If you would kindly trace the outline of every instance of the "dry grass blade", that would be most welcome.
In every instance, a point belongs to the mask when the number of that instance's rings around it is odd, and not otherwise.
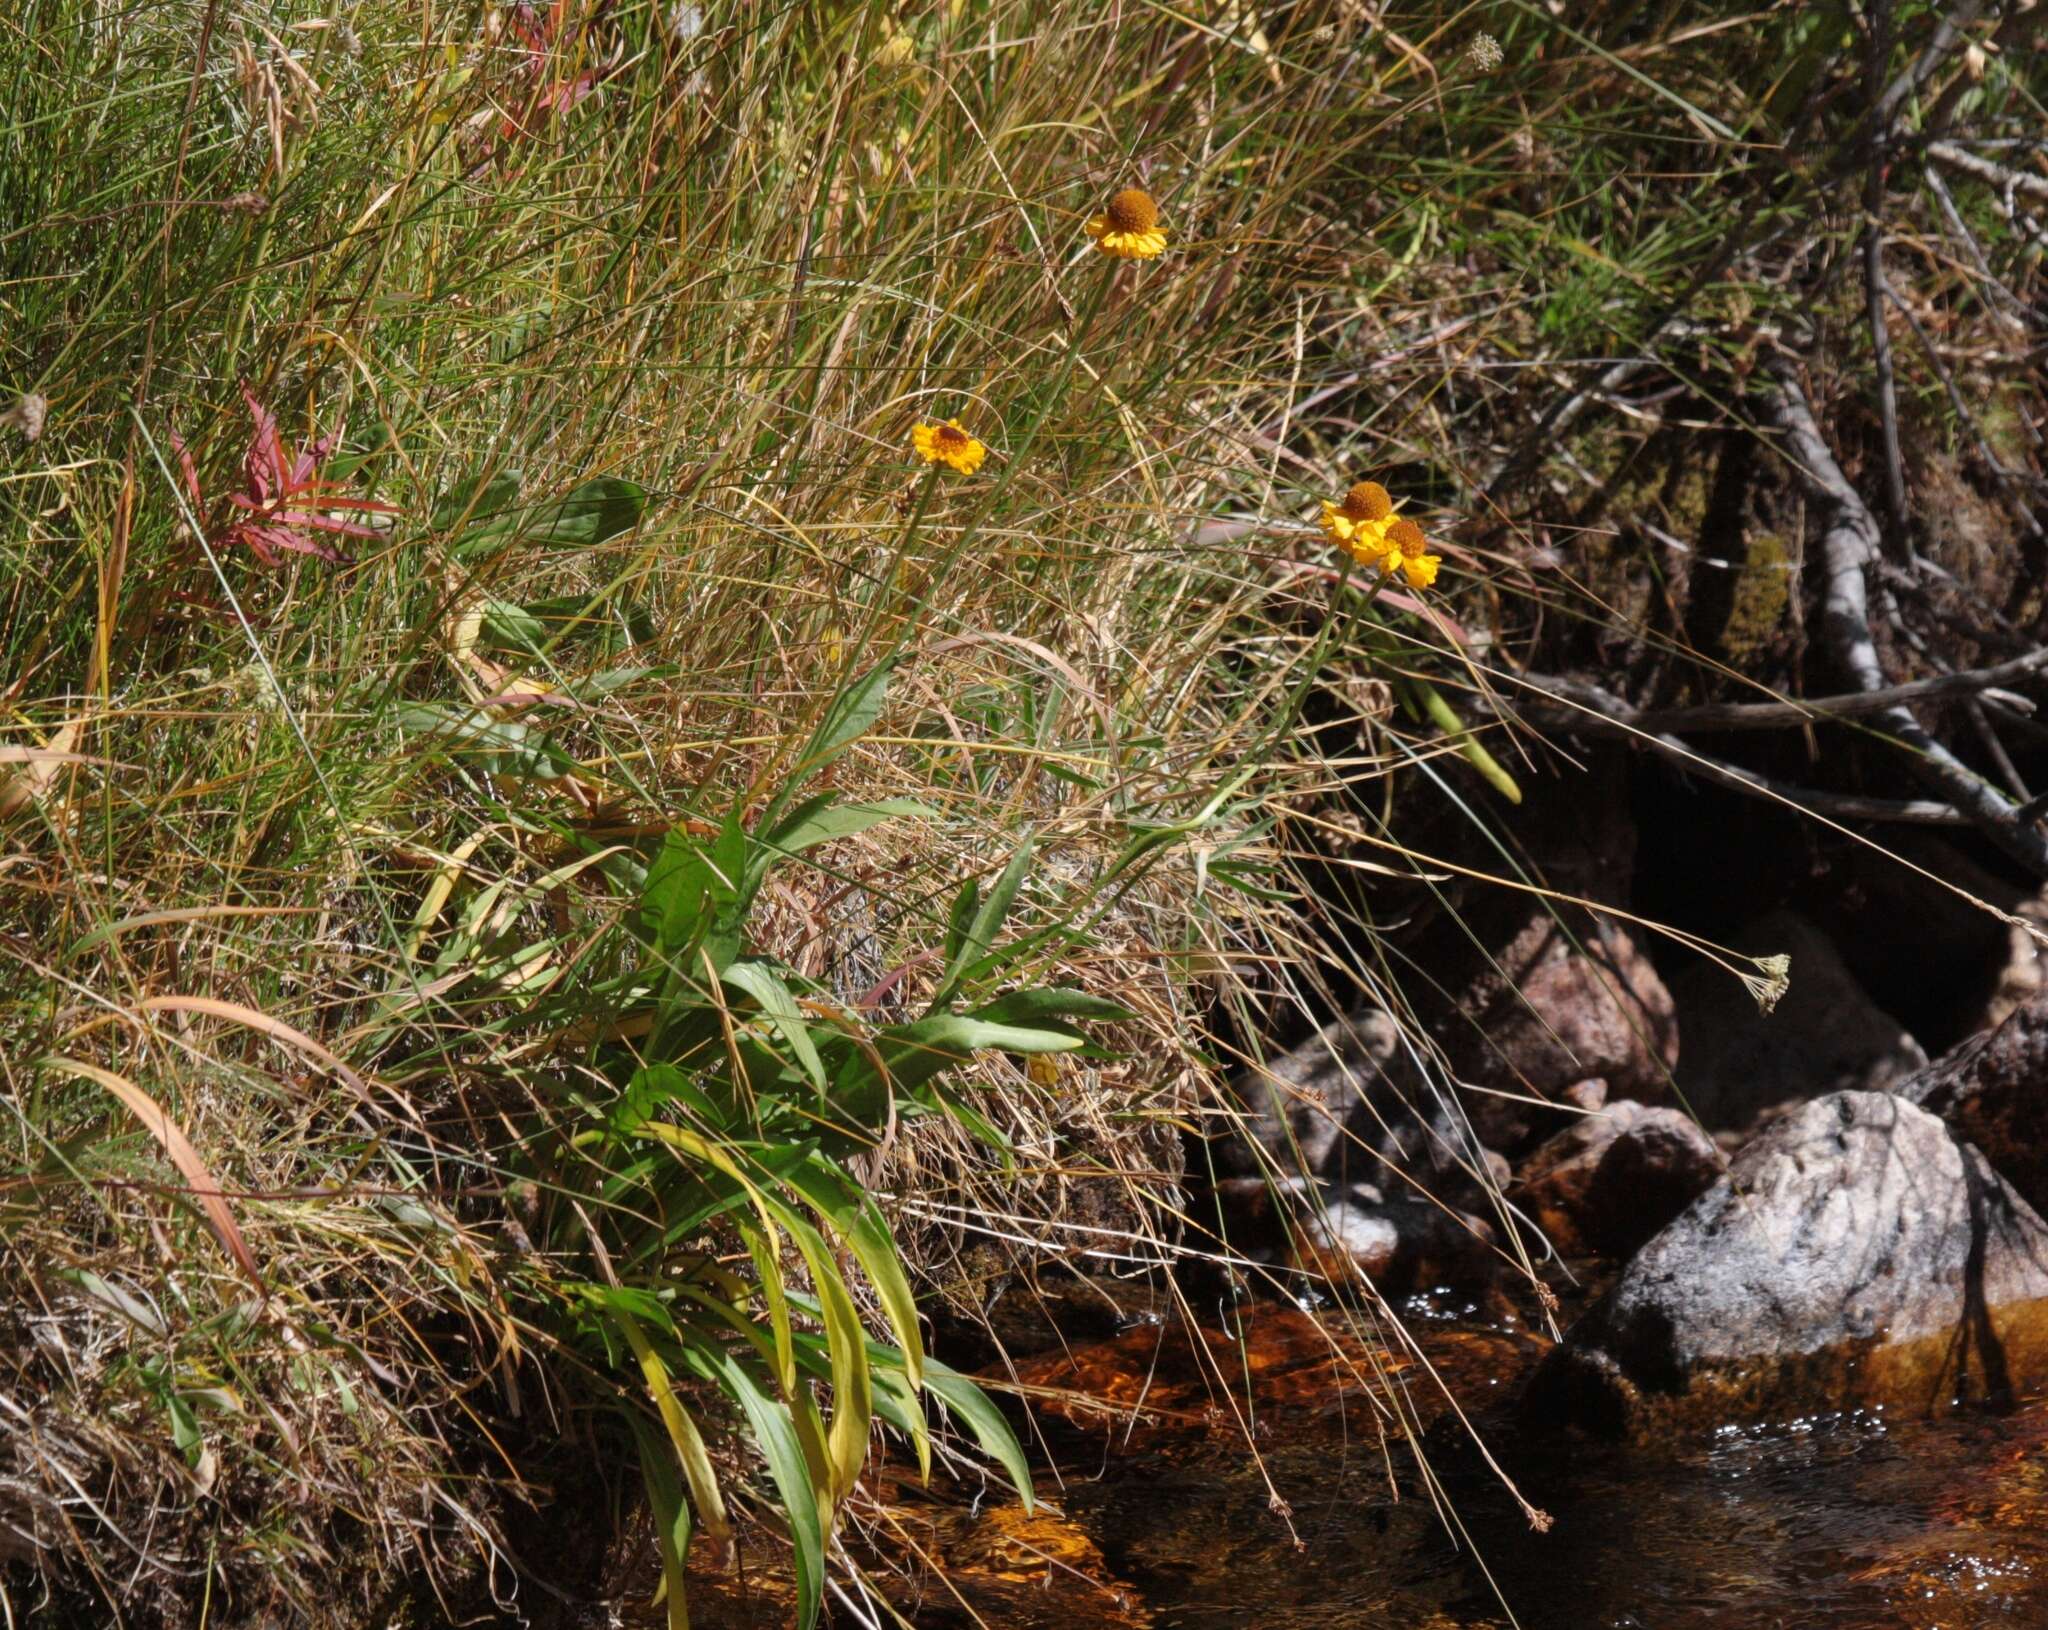
[[[159,1142],[198,1200],[221,1244],[267,1300],[269,1292],[256,1259],[240,1231],[218,1183],[188,1137],[149,1093],[121,1075],[86,1062],[61,1055],[42,1060],[48,1067],[96,1083],[120,1101]]]
[[[60,727],[42,748],[26,748],[16,745],[0,746],[0,764],[21,764],[26,767],[0,782],[0,820],[11,817],[45,794],[64,764],[100,762],[73,750],[83,729],[83,722],[74,720]]]
[[[221,1018],[257,1031],[300,1052],[328,1069],[365,1103],[371,1096],[365,1079],[331,1051],[287,1023],[243,1005],[218,998],[184,995],[168,995],[146,998],[136,1004],[142,1011],[199,1013]]]

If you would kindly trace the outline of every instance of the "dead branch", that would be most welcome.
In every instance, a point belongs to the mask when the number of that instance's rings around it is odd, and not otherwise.
[[[1726,703],[1657,710],[1628,710],[1627,721],[1631,728],[1656,732],[1731,732],[1794,728],[1827,720],[1864,717],[1912,702],[1934,702],[1974,696],[1985,691],[1999,689],[2033,675],[2048,666],[2048,646],[2026,656],[1991,667],[1939,675],[1864,692],[1843,693],[1818,698],[1761,703]],[[1535,687],[1560,694],[1572,681],[1532,673],[1523,677]]]
[[[2048,178],[2029,172],[2010,169],[1983,158],[1954,143],[1943,141],[1929,144],[1926,151],[1928,157],[1955,170],[1973,177],[1998,190],[2005,214],[2010,218],[2014,211],[2013,196],[2020,191],[2048,202]]]
[[[1782,364],[1772,369],[1776,384],[1771,407],[1784,437],[1783,448],[1822,509],[1821,546],[1824,574],[1822,630],[1837,662],[1861,692],[1872,693],[1888,689],[1872,631],[1866,570],[1880,557],[1879,534],[1870,512],[1841,471],[1820,432],[1802,386],[1791,367]],[[2048,840],[2033,825],[2017,820],[2015,807],[2000,791],[1973,772],[1922,727],[1906,704],[1887,706],[1874,716],[1879,725],[1909,749],[1914,770],[2003,850],[2037,876],[2048,880]]]
[[[1523,675],[1520,681],[1540,693],[1542,699],[1525,716],[1551,715],[1562,728],[1622,738],[1659,753],[1706,780],[1745,795],[1801,808],[1830,819],[1942,826],[1972,825],[1973,819],[1950,804],[1934,800],[1893,800],[1822,791],[1786,783],[1704,753],[1669,732],[1646,727],[1650,717],[1595,684],[1561,676]]]

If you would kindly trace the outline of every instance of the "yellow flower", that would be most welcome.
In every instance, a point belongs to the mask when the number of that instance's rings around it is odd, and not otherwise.
[[[1108,202],[1103,213],[1087,221],[1086,230],[1103,253],[1120,258],[1154,258],[1162,254],[1167,244],[1167,234],[1159,222],[1159,213],[1155,201],[1141,189],[1130,187],[1117,192]]]
[[[1412,589],[1421,590],[1429,588],[1436,580],[1442,557],[1427,552],[1427,540],[1421,528],[1411,519],[1397,519],[1388,527],[1386,534],[1387,557],[1381,564],[1390,573],[1398,566]]]
[[[972,475],[986,458],[987,448],[962,428],[956,419],[940,423],[920,423],[914,428],[912,440],[915,452],[929,464],[943,463],[964,475]]]
[[[1355,483],[1339,504],[1323,503],[1321,525],[1326,536],[1361,564],[1370,565],[1388,552],[1387,533],[1393,519],[1394,505],[1386,490],[1376,482]]]

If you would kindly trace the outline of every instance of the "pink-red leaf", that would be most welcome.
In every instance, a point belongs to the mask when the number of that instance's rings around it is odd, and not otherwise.
[[[44,1060],[52,1068],[94,1082],[119,1100],[160,1144],[189,1187],[223,1247],[267,1300],[268,1290],[258,1264],[237,1225],[220,1186],[184,1132],[148,1092],[118,1074],[92,1064],[62,1055]]]

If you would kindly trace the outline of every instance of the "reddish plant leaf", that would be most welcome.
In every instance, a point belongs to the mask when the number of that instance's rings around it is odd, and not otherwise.
[[[50,1067],[96,1083],[122,1103],[155,1138],[186,1181],[222,1245],[267,1301],[269,1293],[256,1259],[241,1234],[220,1187],[190,1140],[149,1093],[120,1075],[93,1064],[63,1056],[51,1056],[42,1061]]]
[[[313,534],[374,538],[377,532],[360,522],[341,518],[335,511],[360,515],[397,515],[398,507],[351,494],[338,483],[324,479],[322,472],[339,436],[332,431],[288,455],[275,416],[245,385],[241,390],[253,420],[252,435],[243,457],[244,489],[225,496],[225,513],[207,532],[208,541],[218,547],[247,546],[264,565],[276,565],[284,553],[304,553],[335,563],[347,563],[347,555]],[[171,438],[195,506],[203,511],[206,505],[194,463],[182,440],[174,431]]]

